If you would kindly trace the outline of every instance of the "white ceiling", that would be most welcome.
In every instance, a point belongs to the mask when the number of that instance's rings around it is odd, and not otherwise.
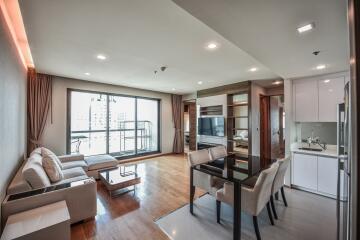
[[[279,78],[279,77],[254,58],[178,6],[170,0],[153,0],[149,1],[137,0],[109,0],[105,1],[93,0],[63,0],[59,1],[39,0],[20,0],[20,6],[35,66],[38,71],[55,75],[153,90],[165,92],[188,93],[198,90],[246,80]],[[212,52],[204,48],[208,43],[215,41],[221,46]],[[107,55],[108,59],[102,62],[95,58],[98,53]],[[160,67],[165,65],[169,68],[164,72],[159,71]],[[253,67],[258,67],[258,72],[252,72],[248,70]],[[90,72],[91,76],[86,76],[84,72]],[[273,55],[274,61],[279,55]],[[156,76],[153,70],[158,70]],[[202,86],[196,83],[202,81]]]
[[[284,78],[294,78],[349,70],[349,47],[347,17],[347,1],[343,0],[194,0],[173,0],[173,1],[233,43],[260,61],[277,74]],[[315,29],[303,35],[297,33],[296,28],[304,24],[315,22]],[[321,71],[313,69],[320,64],[324,64],[328,67]],[[313,56],[312,51],[321,50],[319,56]]]

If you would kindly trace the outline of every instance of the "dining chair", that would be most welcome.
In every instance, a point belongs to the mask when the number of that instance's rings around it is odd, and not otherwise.
[[[288,206],[284,190],[284,180],[286,172],[290,163],[290,157],[285,157],[287,158],[276,160],[279,165],[277,173],[276,173],[272,188],[270,199],[271,206],[274,216],[275,219],[278,219],[278,217],[275,206],[274,201],[274,195],[277,195],[280,190],[284,204],[286,207]],[[278,197],[275,198],[278,199]]]
[[[258,225],[258,221],[257,217],[263,209],[266,206],[271,225],[274,225],[269,202],[270,202],[271,191],[273,182],[279,166],[276,162],[269,168],[261,172],[253,188],[242,186],[241,189],[241,210],[253,216],[253,222],[256,235],[257,239],[260,240],[261,237]],[[221,202],[227,203],[232,206],[234,205],[233,201],[234,197],[234,188],[232,183],[224,183],[224,187],[216,192],[217,208],[217,222],[220,223],[221,207]]]
[[[210,195],[215,196],[217,190],[218,190],[223,187],[223,185],[225,181],[221,179],[199,171],[193,171],[193,186],[194,186],[203,190],[210,194]],[[193,166],[210,162],[212,161],[211,157],[210,157],[208,149],[202,149],[204,150],[193,151],[188,153],[188,162],[190,166]],[[192,199],[195,193],[195,189],[191,194],[190,192]]]
[[[210,155],[213,160],[215,160],[223,158],[227,156],[228,155],[227,152],[226,147],[222,145],[220,145],[215,147],[209,148]]]

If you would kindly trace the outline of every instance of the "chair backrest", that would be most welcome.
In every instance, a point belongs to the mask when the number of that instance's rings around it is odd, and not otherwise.
[[[214,160],[226,157],[227,155],[227,151],[225,146],[221,145],[219,146],[213,147],[209,149],[210,155],[212,159],[213,160]]]
[[[188,161],[190,166],[192,166],[205,163],[212,161],[211,160],[209,153],[210,152],[206,149],[202,149],[204,150],[200,150],[191,152],[188,153]]]
[[[290,163],[290,158],[289,156],[283,159],[279,159],[277,162],[279,165],[278,171],[277,171],[272,188],[272,194],[273,194],[279,191],[280,189],[284,184],[284,180],[287,169]]]
[[[271,192],[272,187],[275,176],[278,170],[279,164],[275,162],[270,168],[263,171],[261,173],[255,185],[253,190],[255,195],[254,194],[254,199],[256,202],[255,211],[256,215],[260,213],[261,210],[265,207],[266,203],[270,200]]]

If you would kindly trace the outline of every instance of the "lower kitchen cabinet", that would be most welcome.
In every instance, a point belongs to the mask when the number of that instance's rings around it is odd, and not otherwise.
[[[304,188],[314,192],[328,196],[332,196],[335,197],[337,193],[337,182],[338,166],[338,162],[337,158],[304,154],[298,153],[293,153],[293,157],[292,172],[293,176],[292,180],[292,184],[298,187]]]
[[[293,184],[295,185],[313,190],[317,190],[317,156],[310,155],[300,154],[295,153],[293,159]]]
[[[337,183],[338,165],[338,161],[336,158],[322,157],[318,156],[318,191],[322,193],[334,195],[338,194],[337,193]]]

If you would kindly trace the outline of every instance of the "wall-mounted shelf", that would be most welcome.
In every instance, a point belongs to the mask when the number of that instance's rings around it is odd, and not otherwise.
[[[228,109],[227,124],[227,137],[228,153],[232,153],[239,157],[248,157],[249,154],[251,154],[251,132],[250,128],[251,124],[249,115],[250,115],[251,86],[249,88],[243,91],[236,93],[227,95],[227,105]],[[237,131],[245,131],[245,135],[247,132],[247,136],[241,139],[233,139],[238,134]]]
[[[200,107],[200,116],[210,116],[219,115],[223,115],[223,109],[222,105],[214,105],[216,106],[212,106]]]

